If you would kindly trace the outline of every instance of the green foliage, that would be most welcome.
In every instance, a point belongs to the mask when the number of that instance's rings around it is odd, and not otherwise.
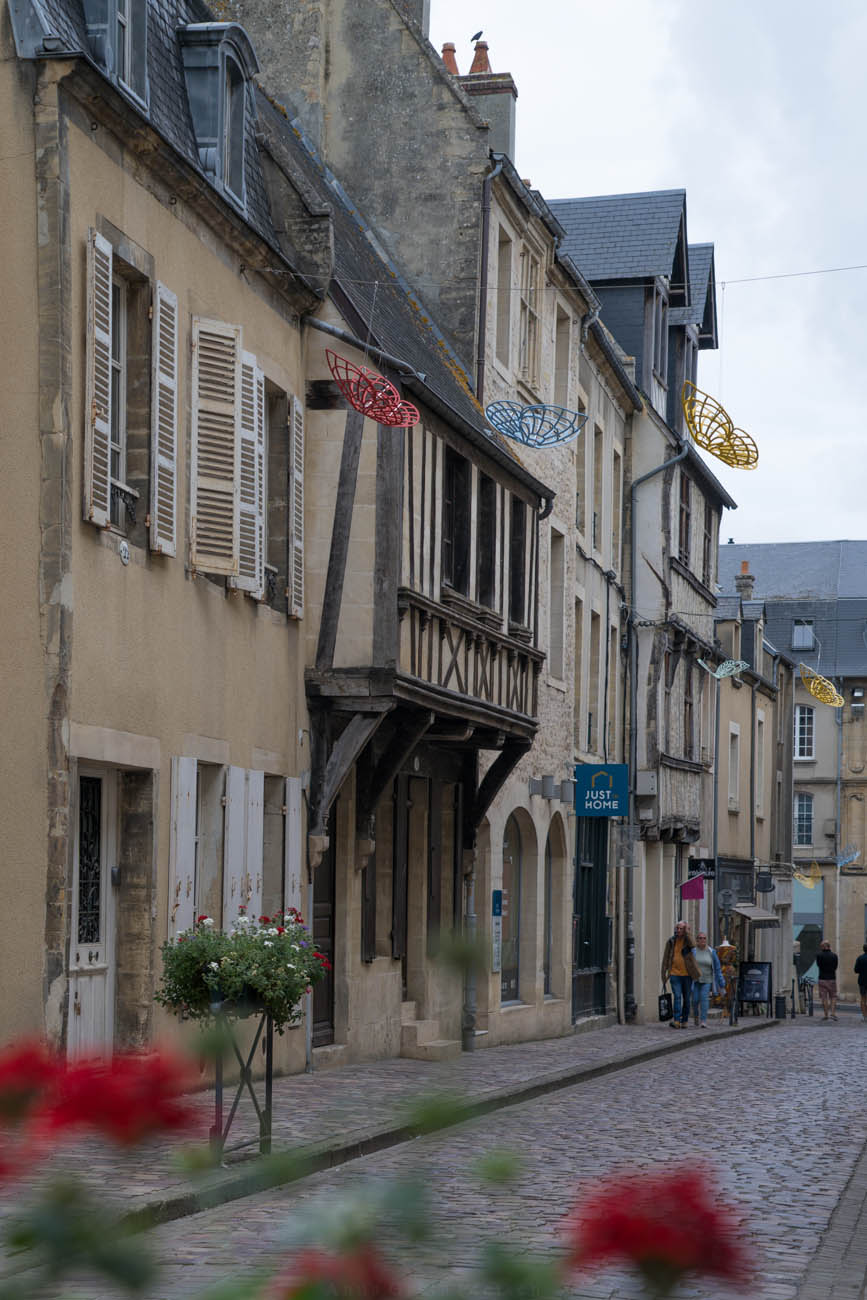
[[[207,1021],[219,1011],[241,1014],[263,1009],[271,1015],[277,1032],[300,1020],[302,1013],[301,999],[311,986],[325,975],[327,960],[319,953],[300,917],[291,909],[287,913],[255,922],[241,913],[230,931],[216,930],[210,918],[200,917],[193,927],[162,946],[163,981],[155,996],[156,1001],[183,1017]]]
[[[496,1150],[487,1153],[477,1162],[475,1169],[478,1176],[483,1183],[498,1186],[513,1184],[517,1181],[522,1172],[522,1162],[520,1157],[517,1153],[506,1150]]]

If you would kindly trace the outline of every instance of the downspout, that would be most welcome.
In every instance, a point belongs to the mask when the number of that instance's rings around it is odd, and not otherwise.
[[[484,393],[486,362],[486,328],[489,264],[489,241],[492,183],[494,179],[502,170],[504,163],[503,157],[484,178],[482,192],[482,216],[479,309],[476,396],[479,403],[484,406]]]
[[[715,913],[713,920],[713,930],[715,943],[719,942],[721,937],[719,933],[719,910],[717,893],[719,877],[718,867],[719,831],[719,799],[721,694],[722,684],[721,679],[715,678],[716,697],[715,702],[713,795],[713,830],[712,853],[715,869],[714,895]]]
[[[629,624],[630,654],[630,725],[629,748],[630,802],[630,822],[637,828],[639,823],[635,790],[637,755],[638,651],[636,631],[637,613],[636,607],[637,591],[636,575],[637,553],[635,505],[637,488],[647,481],[683,460],[688,454],[689,444],[685,441],[679,453],[633,481],[630,490],[630,601]],[[625,1012],[628,1019],[633,1019],[637,1008],[634,992],[634,973],[635,939],[632,914],[633,900],[633,872],[627,872],[625,903],[627,918],[627,938]]]
[[[751,732],[750,755],[750,781],[749,786],[750,808],[750,857],[755,868],[756,829],[755,806],[756,802],[755,793],[756,733],[756,693],[758,682],[752,682],[751,687]]]
[[[843,726],[842,708],[835,709],[838,734],[836,787],[835,832],[835,864],[841,855],[842,807]],[[834,951],[839,953],[840,947],[840,896],[841,870],[839,865],[835,865],[835,928]],[[835,685],[842,695],[843,679],[836,679]]]
[[[391,365],[404,374],[413,377],[422,383],[426,383],[427,375],[418,372],[407,362],[387,352],[368,342],[366,343],[350,332],[321,320],[311,315],[306,315],[301,318],[303,324],[340,340],[364,353],[368,353],[385,363]]]

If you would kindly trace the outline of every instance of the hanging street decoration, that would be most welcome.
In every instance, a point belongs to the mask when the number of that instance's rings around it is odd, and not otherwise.
[[[817,883],[821,881],[822,874],[818,864],[815,860],[810,864],[807,872],[793,871],[794,879],[807,888],[811,890],[815,888]]]
[[[496,431],[528,447],[545,447],[567,442],[578,436],[587,418],[586,414],[557,406],[544,404],[525,406],[517,402],[505,400],[491,403],[486,407],[485,416]]]
[[[844,703],[844,698],[836,689],[831,681],[821,675],[803,663],[799,663],[799,671],[802,682],[809,693],[815,698],[821,702],[836,708],[842,707]]]
[[[359,367],[347,359],[326,348],[326,360],[333,378],[346,401],[356,410],[377,423],[393,427],[410,427],[419,423],[420,417],[418,410],[413,404],[403,399],[395,386],[385,377],[363,366]]]
[[[726,410],[715,399],[698,388],[689,381],[685,381],[682,388],[681,401],[686,423],[695,444],[730,466],[743,469],[755,469],[759,458],[758,449],[752,437],[743,430],[735,427]]]
[[[739,660],[725,660],[715,669],[701,658],[696,661],[717,680],[730,676],[737,676],[745,669],[749,667],[748,661]]]
[[[860,850],[853,842],[846,845],[842,853],[835,858],[837,868],[842,868],[854,862],[860,855]]]

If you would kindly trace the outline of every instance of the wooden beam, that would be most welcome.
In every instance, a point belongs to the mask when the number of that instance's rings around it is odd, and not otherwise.
[[[356,488],[357,476],[365,416],[353,408],[347,412],[336,499],[329,558],[323,601],[316,657],[316,668],[322,670],[332,668],[341,606]]]
[[[405,431],[401,428],[379,426],[377,437],[376,503],[374,578],[373,665],[393,666],[397,663],[399,642],[398,591],[401,569],[403,505],[404,453]]]
[[[531,744],[518,741],[507,741],[480,783],[464,826],[465,842],[466,847],[472,847],[467,842],[467,836],[471,833],[473,838],[491,803],[519,761],[531,749]]]
[[[357,796],[357,827],[364,827],[374,812],[379,801],[428,729],[432,726],[436,716],[433,712],[407,713],[403,711],[391,720],[393,731],[379,760]]]
[[[380,712],[373,714],[356,714],[341,734],[332,749],[325,766],[319,791],[313,791],[312,805],[313,821],[311,833],[324,833],[324,829],[331,806],[355,761],[386,715]]]

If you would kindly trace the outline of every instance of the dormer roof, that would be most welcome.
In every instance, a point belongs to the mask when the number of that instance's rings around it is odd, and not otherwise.
[[[715,282],[714,249],[713,243],[689,244],[688,255],[689,259],[690,301],[689,306],[673,308],[668,319],[672,325],[693,324],[698,327],[700,349],[717,348],[718,342]]]
[[[671,305],[686,305],[689,275],[689,260],[686,239],[686,192],[682,189],[556,200],[549,200],[549,207],[566,232],[561,250],[572,258],[591,282],[641,280],[664,277],[671,281]]]

